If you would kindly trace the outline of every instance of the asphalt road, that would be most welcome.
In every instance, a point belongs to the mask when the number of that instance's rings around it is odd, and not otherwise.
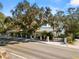
[[[9,53],[11,55],[16,56],[11,58],[13,59],[79,59],[78,55],[79,57],[79,50],[75,49],[68,48],[56,46],[44,44],[36,42],[29,42],[27,43],[22,43],[10,45],[4,46],[4,48],[6,48],[6,49]]]

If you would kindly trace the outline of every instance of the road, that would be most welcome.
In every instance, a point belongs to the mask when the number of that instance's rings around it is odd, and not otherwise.
[[[36,42],[29,42],[27,43],[22,43],[10,45],[9,45],[3,47],[7,49],[6,50],[11,54],[9,55],[14,55],[17,57],[15,58],[13,56],[13,59],[75,59],[79,59],[78,57],[79,55],[79,50],[75,49],[68,48],[56,46],[50,45],[45,44]],[[18,57],[20,58],[17,58]]]

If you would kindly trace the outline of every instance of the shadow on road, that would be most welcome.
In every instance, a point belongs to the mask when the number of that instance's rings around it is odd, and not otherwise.
[[[0,38],[0,46],[6,46],[8,44],[19,44],[20,42],[23,43],[36,42],[40,40],[36,40],[28,38]]]

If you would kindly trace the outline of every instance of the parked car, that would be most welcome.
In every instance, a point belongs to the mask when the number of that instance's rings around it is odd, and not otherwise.
[[[6,45],[6,41],[4,40],[0,40],[0,46],[5,46]]]

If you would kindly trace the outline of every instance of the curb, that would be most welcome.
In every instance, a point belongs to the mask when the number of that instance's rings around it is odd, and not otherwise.
[[[49,44],[45,42],[40,42],[42,41],[38,42],[39,43],[51,45],[57,46],[64,47],[68,48],[79,49],[79,48],[75,47],[72,45],[67,44],[61,45],[59,45]]]

